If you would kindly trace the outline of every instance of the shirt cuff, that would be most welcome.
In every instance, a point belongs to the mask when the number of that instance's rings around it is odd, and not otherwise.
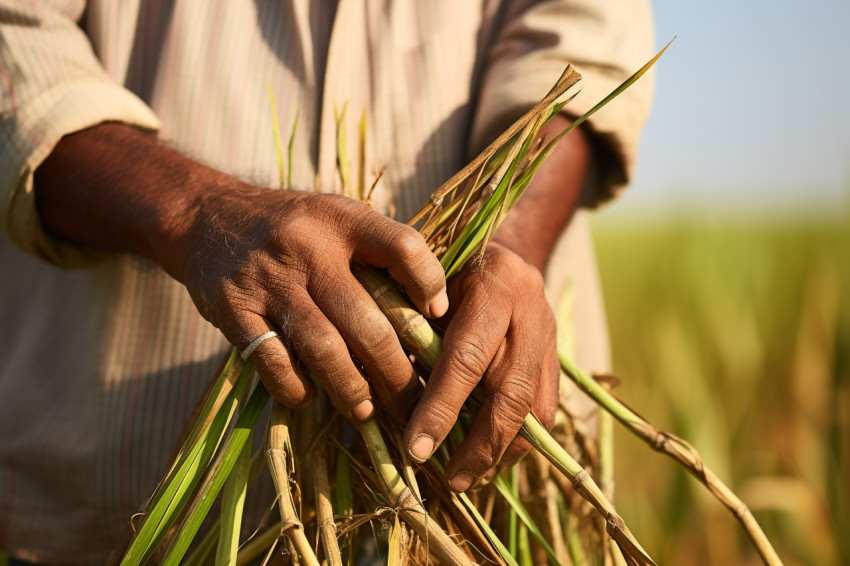
[[[63,136],[106,122],[114,121],[126,123],[146,130],[159,130],[159,121],[151,109],[134,94],[117,85],[100,81],[81,81],[48,90],[25,104],[0,117],[0,194],[2,205],[0,229],[12,243],[24,251],[41,259],[62,267],[74,267],[88,265],[102,259],[107,253],[66,242],[45,233],[36,209],[33,173],[47,157]]]
[[[641,78],[636,84],[585,122],[592,147],[592,170],[588,176],[579,204],[584,207],[596,207],[614,198],[626,186],[633,172],[640,132],[646,117],[646,108],[652,95],[653,78],[650,74]],[[538,102],[551,88],[564,69],[564,60],[540,58],[527,63],[522,75],[491,77],[485,95],[481,98],[471,138],[471,147],[477,150],[485,148],[494,124],[507,126]],[[582,76],[580,93],[563,108],[562,113],[572,117],[581,116],[616,88],[625,80],[621,72],[611,77],[595,66],[587,67],[573,65]]]

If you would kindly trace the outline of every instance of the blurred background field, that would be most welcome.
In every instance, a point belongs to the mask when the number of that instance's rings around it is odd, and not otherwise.
[[[786,564],[850,565],[850,106],[850,75],[840,71],[850,50],[850,3],[845,0],[754,0],[745,3],[727,0],[705,3],[653,0],[658,45],[679,36],[658,64],[655,105],[645,132],[634,183],[613,207],[594,216],[594,230],[613,343],[614,370],[621,383],[615,392],[652,422],[693,442],[711,468],[750,505]],[[617,505],[626,520],[659,564],[720,565],[759,563],[734,518],[671,461],[620,430],[616,438]]]
[[[705,462],[749,504],[787,564],[850,564],[850,335],[850,218],[748,221],[682,215],[675,220],[598,222],[594,230],[612,337],[615,375],[622,381],[615,393],[655,424],[690,440],[702,454]],[[617,507],[659,564],[702,565],[759,564],[734,518],[670,460],[655,453],[624,431],[617,431]]]

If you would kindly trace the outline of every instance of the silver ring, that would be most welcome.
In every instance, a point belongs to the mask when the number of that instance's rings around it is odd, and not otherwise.
[[[241,353],[241,359],[246,363],[251,355],[262,342],[270,338],[279,336],[278,332],[271,330],[259,336],[250,343]]]

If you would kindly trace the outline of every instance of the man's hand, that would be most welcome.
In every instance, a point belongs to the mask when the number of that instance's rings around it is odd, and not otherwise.
[[[255,338],[271,329],[279,331],[284,340],[265,340],[250,357],[274,397],[291,408],[305,406],[314,396],[310,377],[303,375],[295,361],[300,360],[318,380],[342,415],[362,421],[373,414],[369,385],[353,362],[351,354],[363,365],[383,408],[403,423],[422,386],[389,321],[350,271],[352,261],[388,269],[423,314],[442,316],[448,305],[442,268],[418,232],[346,197],[275,190],[234,189],[205,202],[203,211],[195,215],[195,226],[183,237],[178,256],[176,275],[187,287],[200,312],[242,350]]]
[[[483,405],[474,420],[466,438],[456,449],[446,469],[446,476],[455,490],[465,491],[499,464],[512,464],[531,448],[528,443],[517,435],[525,417],[532,410],[547,427],[553,423],[558,401],[558,362],[555,349],[556,330],[554,317],[544,295],[543,280],[539,271],[510,250],[496,243],[490,243],[482,261],[465,269],[449,283],[450,309],[444,343],[444,352],[431,375],[428,385],[410,420],[405,436],[405,443],[416,461],[425,461],[449,433],[463,404],[480,382],[483,394]]]
[[[350,352],[362,363],[384,408],[401,421],[407,416],[421,387],[391,325],[349,270],[353,261],[387,269],[421,311],[434,317],[443,315],[448,307],[443,270],[418,232],[346,197],[256,188],[190,160],[125,125],[105,124],[63,139],[36,175],[39,209],[46,229],[73,242],[135,252],[154,259],[173,277],[185,284],[200,312],[240,349],[270,329],[280,330],[284,340],[265,340],[250,357],[272,395],[290,408],[308,405],[315,393],[313,384],[295,362],[297,358],[316,377],[342,415],[361,420],[373,414],[369,385],[353,362]]]
[[[444,344],[445,352],[432,374],[426,391],[413,413],[404,440],[411,457],[417,460],[425,459],[445,437],[456,419],[462,404],[478,382],[484,392],[484,405],[474,420],[466,440],[457,448],[446,468],[446,476],[455,490],[463,491],[496,471],[497,467],[513,464],[532,447],[516,435],[526,415],[532,410],[547,428],[552,426],[557,406],[559,377],[554,316],[545,298],[541,274],[558,237],[571,218],[583,185],[590,154],[588,139],[580,128],[564,137],[550,157],[537,173],[531,186],[497,231],[481,263],[467,267],[449,283],[450,310]],[[549,140],[569,124],[567,117],[558,115],[540,133]]]

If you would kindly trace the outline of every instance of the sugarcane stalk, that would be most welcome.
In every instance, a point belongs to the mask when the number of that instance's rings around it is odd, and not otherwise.
[[[399,290],[395,282],[371,268],[356,265],[353,270],[356,277],[367,291],[394,328],[405,351],[414,356],[418,362],[430,370],[434,367],[442,351],[442,339],[433,329],[427,319],[412,307],[409,301]]]
[[[401,566],[403,562],[403,551],[402,540],[404,528],[402,524],[400,523],[398,515],[395,515],[388,539],[388,551],[387,566]]]
[[[352,486],[352,470],[351,461],[346,450],[337,447],[336,454],[334,498],[334,504],[336,511],[342,518],[342,524],[353,514],[354,501]],[[353,545],[349,543],[342,551],[344,563],[348,566],[353,565]],[[345,440],[347,430],[350,431],[354,429],[347,429],[341,426],[341,438]],[[333,441],[340,442],[334,437],[330,437]]]
[[[315,503],[319,535],[326,560],[330,566],[342,566],[342,558],[336,534],[336,524],[334,518],[334,511],[332,503],[325,444],[320,441],[316,441],[308,457],[313,478]],[[314,422],[319,423],[323,421],[323,399],[319,399],[314,405]]]
[[[466,510],[475,523],[499,555],[496,555],[508,566],[518,566],[517,562],[513,555],[493,530],[487,521],[481,514],[469,498],[466,493],[460,492],[456,497]]]
[[[613,431],[614,421],[612,416],[605,410],[599,412],[599,425],[598,429],[599,439],[598,443],[599,449],[599,470],[600,486],[606,496],[609,500],[613,501],[615,488],[614,479],[614,444]],[[613,542],[603,533],[602,553],[603,557],[603,566],[613,566],[614,559]]]
[[[474,161],[437,191],[431,202],[434,207],[477,171],[473,190],[477,193],[479,181],[488,183],[479,199],[485,202],[480,212],[466,209],[471,192],[451,206],[452,211],[468,219],[474,214],[472,227],[463,227],[460,241],[440,240],[442,248],[450,248],[445,263],[448,274],[456,272],[475,251],[481,249],[530,181],[530,177],[563,133],[545,148],[528,154],[536,133],[549,116],[560,110],[559,101],[581,77],[569,66],[548,95]],[[417,493],[407,485],[390,458],[377,423],[367,420],[360,428],[382,487],[392,506],[439,558],[451,563],[469,563],[468,557],[434,521],[429,521]],[[260,397],[265,402],[268,392],[260,385],[237,423],[235,431],[211,468],[187,516],[188,525],[171,546],[165,562],[174,564],[181,559],[190,540],[250,436]],[[603,495],[584,470],[559,447],[550,446],[548,434],[533,415],[528,415],[522,431],[556,465],[568,475],[577,491],[590,500],[606,518],[609,528],[628,555],[640,561],[651,563]],[[408,307],[406,301],[391,282],[385,280],[369,291],[394,323],[402,342],[421,364],[432,369],[442,349],[441,340],[423,317]],[[283,422],[275,422],[274,413],[269,431],[269,447],[266,454],[276,487],[284,532],[302,561],[311,566],[317,563],[297,514],[291,491],[286,454],[288,433],[283,412]],[[324,472],[324,486],[316,486],[317,513],[322,539],[335,538],[324,454],[320,446],[315,466]],[[354,189],[348,164],[343,105],[341,112],[334,107],[337,130],[338,162],[344,194],[351,195]],[[233,560],[233,534],[225,529],[221,549],[228,548],[228,560]],[[279,173],[282,181],[284,174],[279,128],[275,122],[275,139],[279,160]],[[218,418],[216,409],[199,421],[201,434],[210,422]],[[616,95],[616,91],[588,113],[572,124],[572,129]],[[492,170],[482,178],[489,159],[495,153],[502,158],[491,165]],[[363,199],[364,182],[362,165],[356,193]],[[364,154],[365,120],[361,124],[361,160]],[[332,566],[340,564],[337,547],[336,558],[325,548]],[[438,215],[438,224],[443,225],[452,219],[451,215]],[[515,172],[517,176],[516,190],[511,189]],[[181,470],[179,457],[172,470]],[[452,237],[459,217],[453,218]],[[247,428],[243,417],[254,420]],[[629,79],[634,81],[648,66]],[[188,440],[199,436],[194,429]],[[411,221],[414,225],[422,216],[418,215]],[[416,481],[408,472],[408,483]],[[231,396],[223,395],[220,400],[224,402]],[[288,175],[292,171],[291,152]],[[498,192],[498,199],[487,199]]]
[[[518,529],[518,559],[521,566],[534,566],[534,562],[531,547],[528,527],[524,523],[520,523]]]
[[[617,543],[623,553],[640,564],[655,564],[630,532],[624,521],[617,513],[613,505],[605,496],[586,470],[576,461],[549,435],[545,428],[533,414],[528,414],[519,433],[548,459],[556,468],[569,478],[575,491],[592,504],[605,520],[607,532]]]
[[[435,520],[430,518],[421,502],[405,483],[400,473],[393,462],[378,424],[374,417],[357,424],[369,452],[373,465],[383,491],[391,507],[397,511],[402,520],[413,528],[417,535],[427,543],[429,552],[433,552],[438,559],[448,564],[455,564],[471,566],[472,563],[467,556],[439,526]]]
[[[272,407],[267,438],[266,458],[276,491],[278,504],[282,525],[280,531],[287,536],[295,548],[299,560],[308,566],[319,566],[319,563],[304,531],[304,527],[298,515],[290,486],[290,466],[288,458],[292,453],[286,409],[275,401]]]
[[[422,500],[421,494],[413,465],[409,458],[407,451],[403,447],[403,443],[401,435],[396,427],[385,431],[391,439],[397,450],[400,456],[401,462],[401,472],[406,484],[411,490],[413,494],[418,500]]]
[[[477,509],[465,492],[456,493],[449,492],[449,501],[454,507],[463,522],[472,527],[477,527],[479,531],[469,530],[473,540],[467,539],[467,543],[478,549],[487,561],[491,561],[498,565],[518,566],[512,554]],[[441,461],[448,462],[449,455],[445,445],[441,445],[437,452],[438,457],[432,457],[428,463],[441,478],[445,472]],[[486,550],[492,551],[487,554]]]
[[[697,450],[688,442],[653,425],[621,402],[596,381],[586,374],[565,355],[559,351],[559,358],[562,369],[578,386],[582,390],[630,431],[645,442],[654,450],[667,455],[679,463],[701,483],[738,519],[765,564],[772,566],[781,566],[781,560],[746,504],[711,471],[703,462]]]
[[[185,560],[183,566],[200,566],[207,563],[207,557],[217,545],[221,527],[221,515],[209,528],[201,541],[196,545],[194,550]],[[261,471],[265,468],[265,463],[262,452],[257,452],[250,460],[248,472],[248,486],[252,485],[259,475]],[[241,551],[237,555],[237,566],[239,563],[239,558]]]

